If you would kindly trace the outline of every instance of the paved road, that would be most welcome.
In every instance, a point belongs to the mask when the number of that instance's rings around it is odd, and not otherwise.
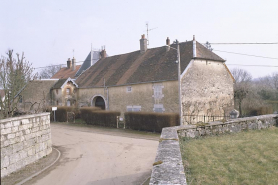
[[[149,134],[123,130],[94,127],[87,127],[73,126],[66,124],[58,124],[51,124],[52,136],[52,140],[54,147],[58,148],[62,153],[60,161],[53,167],[44,173],[43,173],[28,183],[42,185],[92,185],[137,184],[141,184],[144,180],[150,176],[158,145],[159,135],[157,134]]]

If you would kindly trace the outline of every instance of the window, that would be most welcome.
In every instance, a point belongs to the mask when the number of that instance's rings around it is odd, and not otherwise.
[[[132,87],[130,86],[127,87],[127,92],[131,92],[132,91]]]
[[[127,112],[140,112],[141,110],[141,106],[127,106]]]
[[[70,93],[70,88],[67,88],[66,90],[66,94],[69,95]]]
[[[70,106],[71,105],[70,100],[67,100],[67,106]]]
[[[165,107],[164,109],[163,104],[154,104],[153,112],[154,110],[154,112],[158,112],[161,113],[165,111]]]

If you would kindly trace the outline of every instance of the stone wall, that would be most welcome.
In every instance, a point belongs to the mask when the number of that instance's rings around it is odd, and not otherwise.
[[[179,143],[179,139],[184,137],[188,137],[192,138],[209,135],[215,135],[236,132],[240,132],[244,130],[251,130],[262,129],[270,127],[275,125],[278,126],[278,114],[269,114],[271,115],[266,115],[244,118],[234,119],[224,123],[220,122],[213,122],[203,126],[193,125],[185,125],[181,126],[164,128],[162,131],[153,169],[150,182],[151,185],[156,184],[186,184],[186,179],[183,166],[180,149]]]
[[[112,111],[120,111],[122,114],[127,111],[127,108],[132,106],[141,108],[141,112],[154,112],[155,105],[159,105],[163,107],[163,112],[178,112],[178,81],[164,81],[166,82],[148,83],[138,84],[122,86],[108,87],[107,89],[101,88],[96,88],[84,89],[80,88],[78,93],[79,101],[80,105],[88,105],[93,106],[91,103],[94,97],[99,96],[103,98],[105,102],[106,108],[109,107],[108,109]],[[162,88],[161,92],[155,92],[154,88],[159,84]],[[131,91],[127,91],[129,86]]]
[[[223,62],[212,61],[206,60],[198,60],[196,59],[191,61],[182,75],[181,87],[181,91],[182,107],[183,115],[199,115],[218,116],[222,116],[224,115],[229,116],[230,111],[234,109],[234,99],[233,82],[233,78]],[[184,116],[183,119],[183,124],[189,124],[188,117]]]
[[[51,153],[52,152],[52,148],[50,122],[50,113],[40,113],[42,114],[27,115],[19,117],[12,118],[0,120],[1,128],[1,178],[29,164],[34,162],[39,159]]]

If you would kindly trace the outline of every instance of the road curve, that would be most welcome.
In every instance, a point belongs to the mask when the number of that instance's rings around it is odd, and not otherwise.
[[[158,144],[159,135],[146,135],[135,132],[130,132],[122,130],[93,127],[86,127],[72,126],[65,124],[51,124],[52,140],[54,146],[58,148],[62,153],[61,158],[57,164],[52,169],[47,172],[43,173],[26,184],[49,185],[92,185],[137,184],[141,184],[151,173],[152,165],[154,161]]]

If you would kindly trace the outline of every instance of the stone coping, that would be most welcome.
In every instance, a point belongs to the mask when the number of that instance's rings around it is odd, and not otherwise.
[[[42,116],[46,116],[51,114],[49,112],[45,112],[45,113],[32,114],[28,115],[23,115],[18,117],[14,117],[3,119],[0,120],[0,123],[5,123],[9,121],[15,121],[21,119],[19,120],[26,119]]]
[[[160,184],[164,185],[169,184],[180,184],[187,185],[186,180],[181,154],[179,142],[179,134],[178,132],[186,130],[197,130],[202,129],[204,130],[217,127],[221,127],[224,125],[228,127],[228,125],[240,124],[244,122],[247,124],[254,122],[257,124],[259,120],[265,120],[272,119],[272,118],[276,119],[276,124],[278,126],[277,120],[278,114],[271,114],[267,115],[264,115],[244,118],[240,118],[229,120],[225,123],[221,122],[211,122],[206,125],[199,126],[197,125],[187,125],[163,128],[160,139],[160,142],[157,150],[157,154],[155,159],[155,163],[153,165],[152,173],[149,185]],[[259,129],[268,127],[275,124],[268,121],[265,122],[263,127],[250,127],[253,129]],[[241,127],[236,130],[231,129],[230,132],[237,132],[242,130],[247,127]],[[195,137],[195,135],[185,135],[183,136],[188,137]],[[213,131],[208,133],[213,134]]]

